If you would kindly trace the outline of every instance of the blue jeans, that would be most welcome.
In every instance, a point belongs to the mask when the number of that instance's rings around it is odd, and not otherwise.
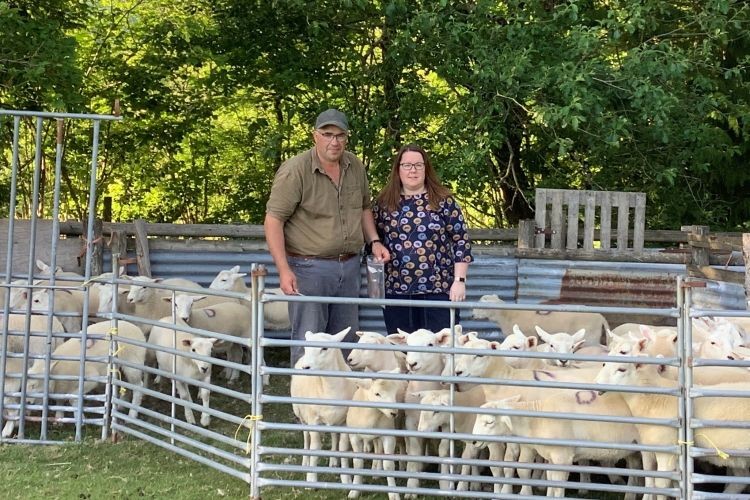
[[[444,328],[450,328],[450,309],[444,308],[390,306],[386,306],[383,311],[387,334],[396,333],[400,329],[410,333],[418,329],[423,328],[436,332]],[[386,294],[387,299],[417,300],[426,301],[448,301],[450,296],[446,293],[420,294]],[[455,309],[455,325],[460,323],[460,309]]]
[[[300,257],[288,257],[287,260],[297,279],[298,292],[306,296],[343,297],[358,297],[361,285],[360,258],[356,256],[346,261],[329,260]],[[306,331],[334,334],[348,327],[352,327],[344,341],[355,342],[357,338],[355,333],[359,328],[359,316],[358,305],[317,303],[300,303],[290,302],[288,306],[293,340],[305,340]],[[291,367],[304,354],[304,347],[293,346],[290,350]],[[348,356],[349,350],[344,350],[344,357]]]

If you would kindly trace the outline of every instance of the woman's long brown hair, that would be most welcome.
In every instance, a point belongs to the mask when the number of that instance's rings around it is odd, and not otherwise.
[[[431,210],[436,210],[440,203],[452,194],[450,190],[442,185],[427,153],[422,147],[416,144],[409,144],[402,147],[394,159],[389,179],[386,185],[377,197],[376,201],[379,206],[389,211],[393,211],[398,209],[402,189],[402,185],[399,174],[401,158],[405,152],[417,152],[421,154],[424,160],[425,166],[425,186],[429,202],[428,205]]]

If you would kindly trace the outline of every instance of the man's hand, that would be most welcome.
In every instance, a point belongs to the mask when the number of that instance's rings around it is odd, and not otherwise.
[[[290,270],[280,271],[280,287],[285,295],[295,295],[299,294],[297,286],[297,282],[296,275]]]

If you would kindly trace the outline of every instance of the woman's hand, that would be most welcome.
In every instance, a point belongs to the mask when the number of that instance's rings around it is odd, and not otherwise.
[[[372,254],[378,261],[382,262],[386,262],[390,260],[390,254],[387,248],[383,244],[380,240],[373,242],[371,250]]]
[[[457,302],[466,300],[466,283],[459,281],[454,281],[451,287],[449,295],[451,301]]]

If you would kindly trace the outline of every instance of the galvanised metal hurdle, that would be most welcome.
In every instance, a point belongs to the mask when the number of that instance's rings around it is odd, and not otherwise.
[[[0,109],[0,124],[6,116],[12,119],[10,190],[8,220],[8,240],[3,287],[6,291],[3,305],[2,326],[2,356],[0,363],[0,386],[4,387],[6,376],[20,381],[20,389],[9,395],[8,408],[13,408],[19,415],[16,442],[43,443],[58,442],[48,436],[49,410],[72,409],[68,407],[49,407],[50,393],[46,390],[48,386],[51,348],[42,353],[29,353],[29,346],[31,337],[45,337],[48,347],[57,339],[77,337],[81,340],[81,359],[85,357],[86,329],[88,318],[88,288],[82,285],[91,277],[91,254],[96,203],[96,180],[99,150],[100,125],[102,121],[120,121],[121,117],[108,115],[5,110]],[[89,189],[88,226],[86,245],[85,272],[80,286],[56,286],[57,242],[59,235],[59,218],[61,169],[64,156],[64,133],[66,122],[92,123]],[[46,332],[32,331],[30,325],[31,302],[20,312],[26,316],[25,325],[22,331],[8,332],[10,292],[14,288],[23,288],[30,296],[33,289],[44,288],[55,291],[79,291],[84,294],[83,309],[81,314],[82,328],[79,332],[68,332],[63,336],[52,332],[52,317],[50,313]],[[50,252],[52,275],[44,286],[33,285],[37,227],[39,217],[42,159],[49,144],[44,141],[44,125],[54,119],[56,127],[54,185],[52,216],[53,226]],[[28,269],[24,276],[13,275],[13,253],[14,221],[16,217],[16,202],[20,165],[19,161],[22,138],[29,144],[34,143],[34,153],[30,215],[31,221],[31,238],[29,242]],[[42,405],[27,404],[27,371],[7,374],[8,344],[8,335],[23,337],[23,348],[20,353],[9,354],[28,366],[36,360],[43,360],[46,368],[43,376],[45,391],[32,395],[42,400]],[[84,410],[84,400],[103,402],[102,398],[83,396],[84,366],[83,362],[78,374],[79,394],[64,395],[64,399],[75,401],[74,418],[62,421],[75,423],[75,441],[81,441],[83,423],[102,424],[102,416],[85,417]],[[26,420],[38,420],[42,424],[37,438],[27,438],[25,430]],[[22,119],[33,122],[34,127],[26,134],[22,134]],[[96,407],[86,408],[86,412],[103,415],[103,404]],[[26,409],[42,411],[41,417],[26,417]],[[23,286],[12,285],[12,279],[21,277],[27,280]],[[54,310],[55,294],[50,293],[49,311]],[[0,414],[4,410],[5,400],[0,402]]]

